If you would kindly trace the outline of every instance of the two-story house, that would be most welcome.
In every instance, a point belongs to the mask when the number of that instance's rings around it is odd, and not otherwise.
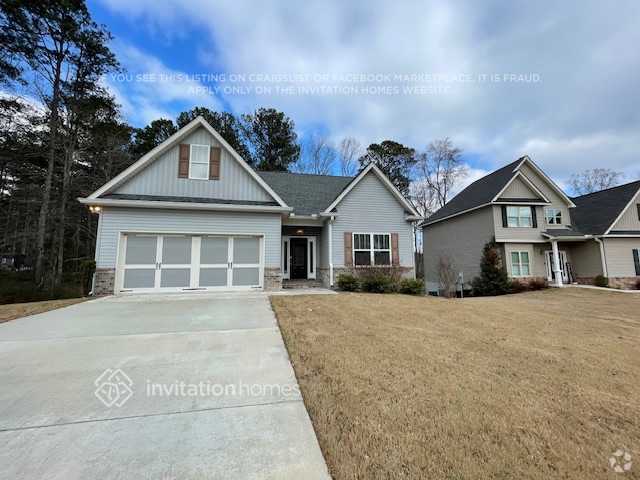
[[[634,287],[640,276],[640,181],[634,182],[575,198],[568,197],[529,157],[525,156],[474,182],[423,223],[423,233],[425,276],[428,291],[440,291],[438,266],[441,258],[446,257],[458,272],[462,273],[466,287],[479,274],[482,249],[486,242],[495,239],[499,246],[504,265],[510,277],[525,280],[535,277],[547,279],[550,283],[559,286],[569,283],[592,283],[595,276],[603,275],[609,278],[611,286]]]

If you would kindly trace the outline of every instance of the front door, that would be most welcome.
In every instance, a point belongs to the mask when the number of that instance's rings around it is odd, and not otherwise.
[[[560,268],[562,275],[562,279],[565,284],[569,282],[567,267],[567,258],[566,251],[559,251],[558,254],[560,262]],[[555,282],[555,273],[553,267],[553,251],[547,251],[546,255],[547,277],[550,282]]]
[[[290,243],[291,254],[290,277],[292,279],[307,279],[307,238],[291,238]]]

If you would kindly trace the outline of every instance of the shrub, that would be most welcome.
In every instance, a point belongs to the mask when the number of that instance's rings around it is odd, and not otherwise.
[[[609,286],[609,282],[608,278],[602,275],[599,275],[594,278],[594,285],[600,287],[607,287]]]
[[[336,282],[339,289],[345,291],[357,291],[359,287],[359,281],[353,274],[343,273],[338,275]]]
[[[399,285],[399,292],[404,294],[419,295],[424,295],[424,282],[419,279],[402,279]]]
[[[528,286],[530,290],[534,291],[541,290],[548,288],[548,282],[546,279],[537,277],[539,278],[535,278],[531,279]]]
[[[364,275],[361,281],[361,287],[363,291],[373,293],[393,293],[396,289],[396,284],[390,275],[383,273],[373,273],[371,274]]]
[[[640,290],[640,279],[638,279],[635,284],[635,288],[636,290]]]
[[[529,290],[529,286],[526,282],[518,280],[512,280],[510,284],[510,288],[509,293],[521,293],[526,291]]]
[[[511,292],[511,283],[503,266],[496,242],[493,240],[484,245],[481,262],[481,273],[479,277],[474,278],[472,282],[473,296],[488,296],[505,294]]]

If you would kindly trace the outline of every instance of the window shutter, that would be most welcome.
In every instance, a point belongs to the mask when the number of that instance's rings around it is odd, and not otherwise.
[[[344,232],[344,266],[353,266],[352,253],[352,232]]]
[[[502,225],[505,229],[506,228],[508,227],[507,214],[507,207],[506,205],[502,205],[501,207],[502,215]]]
[[[637,204],[637,208],[638,218],[640,221],[640,204]]]
[[[188,178],[189,176],[190,144],[179,144],[179,157],[178,174],[178,178]]]
[[[392,265],[395,266],[399,266],[400,262],[399,255],[399,238],[398,233],[391,233],[391,249]]]
[[[537,220],[536,207],[534,206],[529,207],[531,208],[532,224],[533,228],[537,228]]]
[[[209,175],[209,180],[219,180],[220,178],[221,149],[218,147],[211,147],[210,150]]]
[[[637,276],[640,276],[640,250],[638,249],[634,249],[633,251],[633,255],[635,268],[635,272]]]

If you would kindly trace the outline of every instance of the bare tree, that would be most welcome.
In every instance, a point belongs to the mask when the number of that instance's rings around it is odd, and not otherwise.
[[[433,208],[432,202],[438,207],[442,207],[448,200],[457,183],[468,175],[468,167],[463,163],[461,158],[462,150],[454,146],[449,138],[445,138],[440,140],[436,140],[430,143],[425,152],[419,156],[418,163],[418,174],[424,184],[423,188],[431,189],[431,192],[423,194],[425,201],[425,207]]]
[[[326,175],[330,174],[336,158],[336,150],[327,137],[319,135],[313,135],[302,148],[302,152],[300,160],[293,165],[293,170],[302,173],[309,173],[322,175]]]
[[[442,295],[449,298],[455,295],[455,287],[457,279],[457,274],[455,265],[451,258],[447,256],[440,256],[438,263],[438,273]]]
[[[358,167],[358,163],[357,159],[361,156],[363,150],[361,145],[354,137],[345,137],[340,143],[338,152],[342,175],[347,176],[353,176],[356,174]]]
[[[606,168],[596,168],[594,169],[588,169],[576,174],[572,175],[569,181],[569,184],[576,195],[583,195],[612,187],[618,185],[624,177],[623,173]]]

